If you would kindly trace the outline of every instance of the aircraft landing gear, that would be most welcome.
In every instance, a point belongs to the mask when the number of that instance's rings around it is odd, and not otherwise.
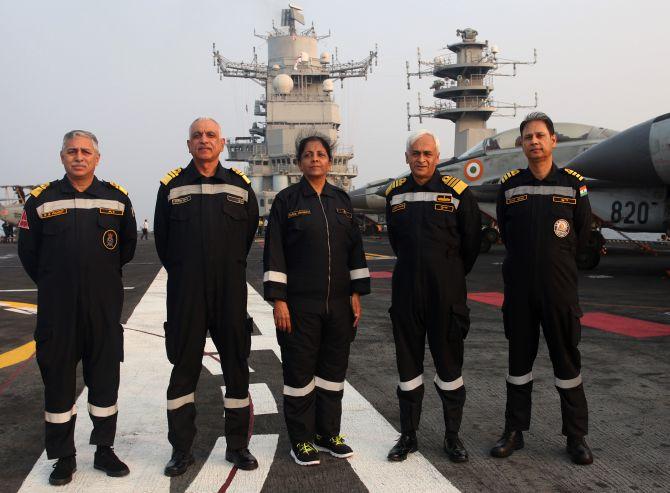
[[[578,252],[576,259],[578,269],[583,270],[591,270],[598,266],[601,256],[601,252],[605,244],[605,240],[600,231],[592,229],[587,246]]]
[[[498,231],[494,228],[489,226],[490,227],[485,227],[482,231],[482,236],[480,248],[480,253],[487,253],[490,249],[492,245],[498,242],[499,235]]]

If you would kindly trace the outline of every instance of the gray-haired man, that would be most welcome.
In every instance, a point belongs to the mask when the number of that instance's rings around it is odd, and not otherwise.
[[[37,360],[45,386],[46,456],[58,459],[49,480],[54,486],[69,483],[76,468],[74,438],[76,414],[76,366],[82,359],[84,381],[88,389],[88,412],[94,424],[89,443],[97,445],[93,467],[105,471],[110,476],[126,476],[129,472],[127,466],[117,458],[112,448],[116,429],[120,363],[123,359],[123,330],[120,324],[123,295],[121,268],[133,258],[137,239],[136,223],[131,203],[125,190],[117,184],[98,180],[94,173],[100,159],[97,138],[91,132],[76,130],[65,134],[60,155],[66,172],[65,178],[43,184],[32,191],[20,222],[18,253],[25,270],[38,287],[38,310],[35,334]]]

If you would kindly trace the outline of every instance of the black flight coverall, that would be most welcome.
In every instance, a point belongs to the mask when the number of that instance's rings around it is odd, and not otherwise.
[[[386,210],[389,239],[397,258],[392,280],[392,304],[389,310],[393,328],[399,377],[398,392],[402,433],[415,432],[419,426],[424,391],[423,378],[426,334],[436,369],[434,384],[442,401],[445,424],[445,437],[454,438],[458,436],[466,394],[462,374],[464,343],[470,324],[465,276],[470,272],[480,251],[481,237],[481,217],[475,198],[464,182],[451,176],[441,176],[437,170],[427,183],[419,185],[411,175],[395,180],[386,191]]]
[[[82,360],[84,382],[88,389],[88,411],[93,424],[89,443],[102,446],[113,446],[116,429],[120,363],[123,359],[123,329],[121,325],[123,298],[122,267],[133,258],[137,240],[136,223],[132,206],[126,191],[118,185],[95,179],[85,191],[79,193],[66,177],[37,187],[29,195],[20,224],[18,251],[23,267],[38,287],[38,308],[35,335],[37,360],[45,387],[46,452],[49,460],[75,455],[74,434],[76,415],[76,366]]]
[[[279,192],[274,200],[267,226],[264,254],[264,296],[266,300],[282,300],[287,302],[290,311],[292,333],[277,330],[278,341],[281,348],[284,385],[284,412],[289,436],[292,443],[313,442],[316,434],[326,437],[339,436],[342,410],[341,404],[350,346],[356,333],[350,299],[353,293],[364,295],[370,293],[370,279],[358,226],[353,217],[353,211],[349,196],[342,190],[326,182],[320,196],[304,177],[299,182]]]
[[[248,178],[239,170],[222,168],[220,162],[213,177],[202,176],[192,161],[187,167],[174,169],[163,178],[157,196],[154,230],[157,252],[168,274],[167,289],[167,321],[164,326],[167,357],[173,365],[167,395],[168,439],[175,450],[190,452],[196,432],[195,390],[201,371],[206,336],[208,331],[220,355],[225,387],[224,405],[226,442],[229,449],[236,450],[247,446],[250,414],[248,357],[250,353],[252,322],[247,317],[246,259],[252,244],[258,223],[258,204]]]
[[[591,212],[585,181],[578,173],[565,168],[559,170],[554,164],[549,174],[542,180],[536,179],[529,169],[511,171],[503,176],[497,202],[497,217],[501,235],[507,251],[503,266],[503,274],[505,290],[503,309],[504,328],[509,347],[509,372],[507,378],[506,428],[511,431],[529,430],[531,416],[532,368],[538,350],[539,326],[543,329],[553,367],[556,387],[560,396],[564,435],[582,437],[588,433],[588,410],[582,382],[579,343],[581,335],[580,318],[582,314],[578,300],[576,255],[579,249],[587,243],[590,232]]]

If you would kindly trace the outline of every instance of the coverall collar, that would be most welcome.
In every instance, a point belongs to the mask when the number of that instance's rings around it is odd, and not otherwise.
[[[304,176],[303,176],[299,182],[299,186],[301,191],[304,196],[309,196],[318,195],[314,189]],[[336,194],[334,192],[334,188],[327,180],[320,195],[332,197]]]
[[[102,196],[102,192],[103,188],[102,183],[94,176],[92,182],[88,188],[82,192],[91,195],[99,197]],[[78,192],[72,185],[66,174],[60,181],[59,185],[61,192],[66,193],[70,193],[72,194]]]
[[[552,161],[552,166],[549,173],[547,175],[543,180],[537,180],[531,171],[529,167],[525,170],[527,173],[526,182],[539,181],[549,183],[558,183],[559,169]]]
[[[424,188],[431,191],[436,192],[443,191],[440,185],[442,182],[442,175],[436,169],[432,177],[423,185],[419,185],[411,174],[407,177],[411,188]]]
[[[196,182],[199,178],[208,178],[201,174],[196,167],[194,162],[192,159],[189,164],[185,169],[183,173],[187,183],[192,183]],[[215,174],[210,178],[215,178],[221,181],[226,182],[228,181],[225,170],[219,161],[217,164],[217,168]]]

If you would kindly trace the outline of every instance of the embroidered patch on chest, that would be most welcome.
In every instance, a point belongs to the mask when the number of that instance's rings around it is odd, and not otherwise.
[[[404,203],[397,204],[392,206],[391,211],[392,213],[400,211],[405,209],[406,207],[406,203],[402,202]]]
[[[453,212],[454,210],[454,206],[449,204],[439,204],[439,203],[434,205],[434,209],[437,211],[448,212]]]
[[[553,196],[552,198],[553,202],[558,203],[576,205],[576,199],[574,198],[558,196]]]
[[[437,195],[436,198],[436,202],[441,203],[451,203],[452,201],[452,197],[449,195]]]
[[[228,201],[238,204],[242,204],[244,203],[244,199],[240,197],[235,195],[227,194],[226,196]]]
[[[336,208],[336,212],[343,215],[350,219],[352,218],[352,213],[348,211],[345,209],[338,208],[337,210]]]
[[[508,205],[516,203],[527,200],[528,196],[529,195],[523,194],[525,195],[520,195],[512,197],[508,199],[506,199],[506,204]]]
[[[103,233],[102,240],[103,246],[110,251],[115,249],[118,243],[118,233],[114,230],[108,230]]]
[[[303,209],[301,210],[296,210],[288,212],[288,217],[289,219],[297,217],[311,214],[311,211],[307,209]]]
[[[568,221],[564,219],[558,219],[554,224],[553,228],[556,236],[560,238],[564,238],[569,234],[570,230],[570,226]]]
[[[51,211],[42,213],[41,218],[44,219],[66,214],[68,213],[68,209],[58,209]]]
[[[100,214],[111,215],[116,215],[121,216],[123,215],[123,211],[117,209],[99,208],[99,212]]]
[[[190,201],[191,199],[191,195],[187,195],[182,197],[172,199],[171,202],[172,205],[179,205]]]

